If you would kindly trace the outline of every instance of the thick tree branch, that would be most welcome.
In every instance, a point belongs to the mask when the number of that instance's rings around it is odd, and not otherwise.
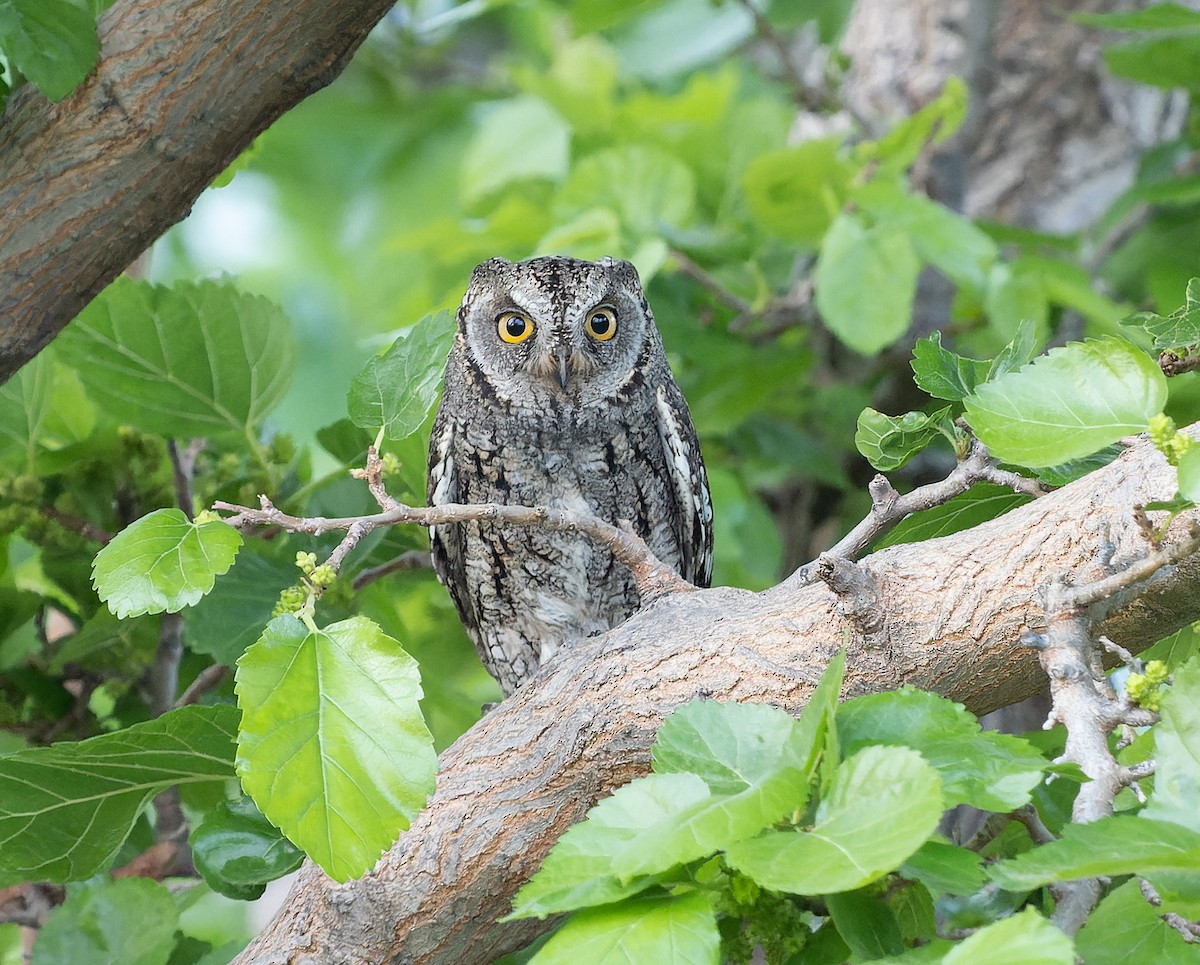
[[[375,23],[392,7],[392,0],[137,0],[119,0],[100,18],[101,62],[85,84],[57,105],[28,85],[13,93],[0,126],[0,291],[0,383],[31,358],[107,284],[165,230],[185,216],[202,190],[268,125],[296,103],[333,80]]]
[[[308,864],[283,909],[238,961],[461,963],[489,962],[528,941],[546,925],[527,921],[497,925],[517,888],[535,871],[555,839],[597,800],[648,768],[649,748],[658,724],[675,706],[697,697],[771,702],[793,713],[801,709],[829,658],[844,644],[848,649],[845,696],[876,691],[907,682],[945,695],[981,713],[1025,697],[1045,683],[1036,655],[1018,642],[1022,631],[1045,626],[1038,589],[1070,573],[1078,585],[1095,580],[1146,555],[1150,544],[1135,519],[1134,507],[1175,493],[1175,473],[1153,447],[1139,442],[1105,469],[968,532],[873,553],[858,564],[872,581],[883,619],[869,646],[828,585],[786,583],[760,594],[727,588],[665,596],[616,630],[567,649],[443,754],[437,789],[428,807],[368,876],[339,886]],[[1165,570],[1139,595],[1130,595],[1099,627],[1134,653],[1200,616],[1200,563],[1194,555]]]

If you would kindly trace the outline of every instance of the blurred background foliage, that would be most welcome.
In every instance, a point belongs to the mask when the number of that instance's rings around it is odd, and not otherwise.
[[[929,403],[913,390],[908,363],[914,339],[937,329],[964,354],[993,355],[1028,318],[1042,342],[1120,331],[1117,321],[1135,307],[1172,312],[1197,266],[1200,192],[1189,103],[1175,132],[1146,147],[1131,182],[1074,233],[972,219],[929,197],[913,171],[962,124],[969,110],[967,86],[952,78],[909,117],[879,128],[863,121],[839,96],[848,61],[839,48],[853,1],[567,0],[416,0],[396,6],[339,79],[276,122],[153,250],[141,272],[156,283],[230,274],[239,288],[275,299],[290,317],[297,350],[292,386],[249,444],[212,444],[196,457],[195,502],[252,501],[260,491],[308,515],[370,512],[370,496],[347,473],[369,438],[346,421],[346,386],[368,357],[429,312],[456,308],[472,266],[490,256],[521,259],[539,253],[626,257],[637,265],[703,444],[716,506],[716,583],[760,590],[820,551],[866,512],[871,469],[853,447],[856,417],[866,405],[894,414]],[[114,532],[144,512],[175,503],[166,438],[115,423],[52,348],[36,377],[26,371],[0,392],[0,460],[6,552],[0,562],[0,750],[122,727],[151,715],[140,683],[161,636],[157,615],[119,623],[100,608],[89,583],[95,532]],[[423,531],[374,532],[322,606],[326,621],[354,611],[370,616],[420,660],[428,719],[440,749],[466,729],[498,691],[479,666],[446,595],[427,568],[402,571],[353,591],[354,576],[428,543]],[[250,546],[214,593],[188,614],[180,679],[187,683],[213,661],[232,663],[257,634],[279,589],[294,579],[294,552],[332,547],[282,536]],[[1142,53],[1109,53],[1110,70],[1176,89],[1191,46],[1149,47],[1142,23],[1091,23],[1131,30]],[[392,447],[401,468],[390,484],[398,498],[423,502],[427,428]],[[900,487],[943,474],[954,458],[946,448],[920,456],[896,476]],[[1172,381],[1172,414],[1183,424],[1200,416],[1194,374]],[[53,401],[38,424],[11,429],[37,391]],[[949,291],[942,313],[917,310],[929,285]]]

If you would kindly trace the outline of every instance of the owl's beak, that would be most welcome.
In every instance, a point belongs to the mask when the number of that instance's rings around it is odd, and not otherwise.
[[[556,375],[561,387],[566,391],[571,373],[570,352],[568,348],[561,346],[556,348],[554,353],[556,362]]]

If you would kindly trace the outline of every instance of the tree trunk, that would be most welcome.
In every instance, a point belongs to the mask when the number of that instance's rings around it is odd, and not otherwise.
[[[537,921],[495,924],[561,833],[611,790],[648,770],[650,744],[661,721],[674,707],[696,698],[770,702],[794,714],[800,710],[831,656],[843,645],[849,651],[843,697],[878,691],[907,683],[945,695],[980,714],[1029,695],[1045,683],[1036,656],[1017,642],[1023,629],[1043,626],[1037,589],[1053,579],[1089,582],[1146,554],[1148,542],[1134,520],[1133,507],[1175,493],[1174,471],[1147,442],[1138,443],[1107,468],[986,524],[942,539],[885,549],[861,561],[874,583],[885,624],[865,637],[854,623],[854,601],[840,600],[823,584],[799,585],[795,578],[761,594],[724,587],[663,598],[614,631],[569,649],[443,753],[436,792],[427,807],[368,876],[339,886],[308,863],[284,907],[237,962],[485,963],[530,941],[548,926]],[[1200,561],[1193,558],[1137,589],[1099,629],[1134,653],[1200,616]]]
[[[392,7],[392,0],[120,0],[100,18],[101,61],[82,86],[57,105],[26,84],[11,96],[0,129],[0,306],[0,384],[41,350],[95,295],[169,227],[186,216],[198,195],[253,139],[286,110],[336,77],[374,24]]]

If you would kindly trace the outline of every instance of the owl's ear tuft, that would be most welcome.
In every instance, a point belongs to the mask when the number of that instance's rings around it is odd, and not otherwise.
[[[614,273],[619,277],[637,287],[641,286],[640,277],[634,264],[630,261],[610,256],[603,256],[598,263]]]
[[[474,282],[479,279],[499,273],[505,269],[513,267],[513,262],[501,257],[493,257],[477,265],[473,270],[471,274],[470,282]]]

